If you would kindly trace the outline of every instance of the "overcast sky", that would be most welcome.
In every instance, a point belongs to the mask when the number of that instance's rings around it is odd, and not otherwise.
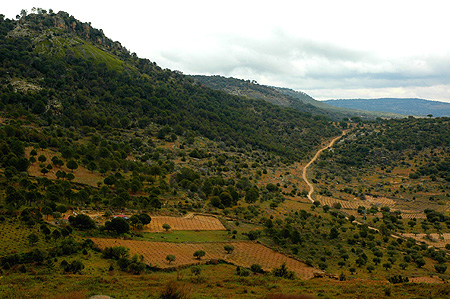
[[[241,0],[213,1],[173,1],[169,0],[145,1],[84,1],[17,1],[2,2],[0,13],[12,19],[24,8],[30,11],[32,7],[65,11],[84,22],[91,22],[94,27],[104,30],[105,34],[142,58],[148,58],[162,67],[181,71],[186,74],[219,75],[254,80],[261,84],[285,87],[303,91],[319,100],[343,98],[414,97],[450,102],[450,39],[448,33],[450,22],[448,1],[383,0],[373,1],[320,0],[310,1],[251,1]]]

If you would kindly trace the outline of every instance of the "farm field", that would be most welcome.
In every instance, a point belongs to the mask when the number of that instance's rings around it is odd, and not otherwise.
[[[92,238],[95,244],[101,248],[116,246],[123,246],[130,249],[130,255],[138,254],[144,256],[144,261],[149,265],[160,268],[168,268],[203,263],[209,260],[222,260],[240,266],[249,267],[253,264],[260,264],[264,270],[269,271],[276,267],[279,267],[282,263],[286,263],[287,267],[298,275],[301,279],[309,279],[313,277],[313,273],[317,271],[315,268],[308,266],[304,263],[288,257],[259,244],[251,242],[225,242],[203,243],[178,243],[154,242],[101,238]],[[207,254],[200,260],[194,258],[193,253],[198,250],[203,250]],[[234,246],[234,251],[228,255],[224,249],[224,245],[230,245]],[[167,262],[165,258],[170,254],[175,255],[176,261],[172,263]]]
[[[220,221],[219,219],[213,216],[201,215],[192,214],[192,213],[182,217],[160,216],[152,216],[152,220],[150,224],[146,225],[145,229],[142,231],[157,232],[161,232],[165,230],[162,228],[163,224],[169,224],[172,230],[176,231],[179,230],[191,230],[206,231],[227,230]]]

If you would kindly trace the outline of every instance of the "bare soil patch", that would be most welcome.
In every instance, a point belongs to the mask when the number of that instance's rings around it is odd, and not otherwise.
[[[409,278],[409,282],[414,283],[443,283],[442,279],[439,278],[434,276],[425,276],[423,277],[415,277]]]

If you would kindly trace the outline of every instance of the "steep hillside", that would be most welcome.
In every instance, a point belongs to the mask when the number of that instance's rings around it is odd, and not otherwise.
[[[259,99],[284,107],[290,107],[302,112],[307,112],[316,115],[321,115],[326,116],[334,120],[340,120],[344,118],[359,117],[367,119],[373,119],[377,117],[395,118],[402,117],[401,115],[392,113],[380,112],[360,111],[352,109],[338,108],[320,101],[314,99],[305,93],[286,88],[276,87],[261,85],[254,81],[232,78],[228,78],[221,76],[213,76],[191,75],[194,79],[211,88],[224,91],[230,94],[244,96],[248,98]]]
[[[169,126],[172,130],[175,126],[183,128],[185,134],[200,135],[238,147],[251,146],[271,151],[291,159],[300,159],[323,139],[338,134],[339,130],[331,125],[330,121],[324,118],[315,118],[310,114],[279,107],[260,100],[247,99],[199,86],[191,79],[179,73],[161,69],[156,64],[144,59],[139,59],[117,43],[106,38],[101,31],[94,29],[88,24],[79,22],[67,14],[62,12],[56,14],[34,14],[23,17],[20,21],[2,20],[1,69],[1,102],[8,105],[5,111],[33,111],[42,115],[45,120],[67,127],[89,126],[99,128],[106,126],[117,128],[138,127],[143,128],[151,122]],[[17,105],[23,108],[18,110]]]
[[[332,106],[353,109],[365,110],[383,112],[396,113],[405,115],[422,116],[426,116],[431,115],[437,117],[450,117],[450,103],[413,98],[380,98],[378,99],[347,99],[331,100],[325,101],[325,103]]]

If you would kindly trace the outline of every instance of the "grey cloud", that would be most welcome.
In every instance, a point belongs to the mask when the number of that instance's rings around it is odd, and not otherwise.
[[[274,34],[268,34],[267,38],[255,38],[221,35],[211,36],[209,42],[199,48],[175,48],[162,52],[162,57],[171,68],[194,74],[215,74],[238,77],[248,79],[263,80],[269,84],[276,82],[295,89],[365,88],[374,88],[422,86],[430,86],[450,83],[450,60],[448,56],[436,57],[417,57],[385,58],[366,51],[360,51],[329,43],[299,38],[294,38],[281,32]],[[253,78],[244,78],[252,74]]]

